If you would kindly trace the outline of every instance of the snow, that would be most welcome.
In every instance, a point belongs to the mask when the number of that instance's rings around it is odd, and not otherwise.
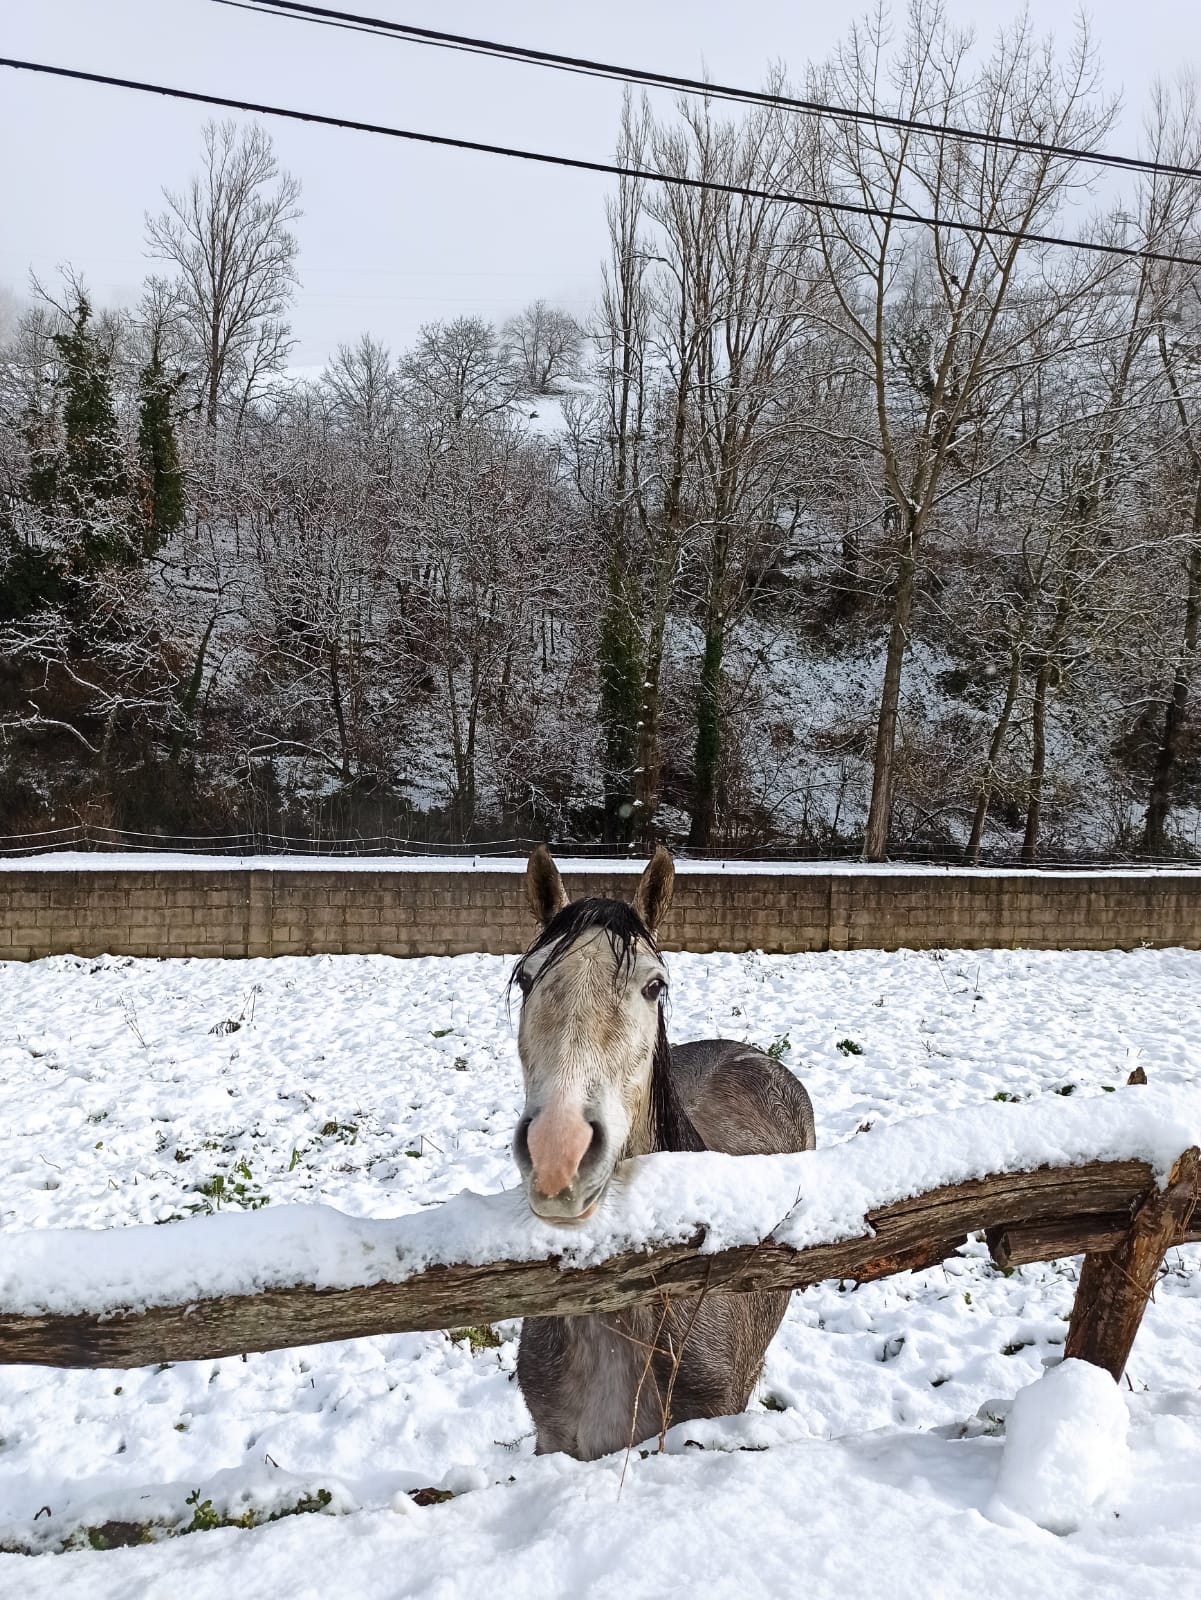
[[[514,1597],[670,1593],[703,1585],[715,1595],[845,1595],[1175,1596],[1194,1586],[1201,1559],[1201,1248],[1171,1251],[1118,1393],[1128,1416],[1128,1466],[1059,1538],[1039,1526],[1051,1498],[1021,1514],[997,1497],[1012,1399],[1061,1357],[1078,1264],[1066,1261],[998,1272],[977,1241],[939,1269],[860,1286],[826,1282],[794,1298],[746,1415],[673,1428],[665,1446],[589,1464],[537,1457],[514,1375],[516,1324],[499,1324],[491,1344],[436,1330],[126,1372],[0,1367],[0,1550],[45,1550],[46,1555],[0,1554],[0,1594],[32,1599],[329,1597],[459,1596],[492,1587]],[[149,1238],[161,1257],[127,1281],[163,1293],[184,1258],[185,1229],[238,1241],[232,1268],[215,1245],[205,1271],[244,1270],[247,1239],[310,1275],[344,1269],[362,1243],[462,1224],[517,1227],[495,1196],[516,1181],[508,1145],[521,1097],[503,959],[479,955],[447,959],[335,957],[232,962],[62,958],[0,965],[0,1273],[22,1273],[28,1295],[62,1228],[82,1230],[81,1252],[39,1291],[79,1297],[103,1228]],[[770,1219],[823,1230],[860,1214],[867,1195],[990,1156],[1057,1159],[1100,1137],[1162,1165],[1194,1120],[1201,1048],[1201,952],[877,952],[671,956],[673,1038],[720,1034],[771,1044],[813,1093],[820,1141],[797,1207],[795,1185]],[[705,1178],[706,1156],[641,1166],[591,1244],[626,1225],[682,1226],[691,1213],[729,1231],[749,1224]],[[96,1552],[84,1530],[122,1521],[143,1525],[157,1543]],[[747,1215],[775,1204],[772,1157],[745,1167]],[[207,1502],[213,1516],[263,1522],[176,1536]],[[410,1490],[447,1489],[446,1503],[416,1505]],[[1144,1092],[1123,1087],[1140,1063],[1151,1081]]]
[[[1002,1522],[1016,1512],[1055,1534],[1073,1533],[1116,1488],[1126,1466],[1129,1417],[1124,1399],[1109,1374],[1081,1360],[1066,1360],[1018,1393],[1008,1414],[1003,1456],[989,1515]]]
[[[125,851],[121,852],[61,850],[32,855],[0,857],[0,872],[125,871],[227,871],[232,870],[374,872],[478,872],[525,873],[528,856],[449,855],[211,855],[199,852]],[[1201,867],[1177,866],[1102,867],[1083,869],[1028,868],[901,862],[879,864],[844,860],[698,860],[675,858],[676,874],[789,875],[911,876],[934,875],[963,877],[1023,879],[1099,877],[1112,878],[1144,878],[1149,874],[1189,876],[1201,874]],[[644,857],[589,858],[555,855],[562,873],[640,873],[647,863]]]
[[[1182,1151],[1201,1140],[1201,1086],[1125,1089],[1120,1095],[1024,1105],[991,1102],[950,1114],[909,1118],[853,1143],[796,1155],[731,1157],[714,1154],[663,1154],[626,1163],[592,1218],[568,1232],[532,1218],[519,1189],[492,1195],[464,1192],[435,1209],[390,1221],[354,1218],[322,1205],[289,1206],[185,1220],[171,1228],[33,1230],[8,1238],[0,1267],[0,1313],[112,1312],[306,1284],[324,1290],[407,1280],[431,1266],[559,1257],[565,1269],[593,1265],[632,1247],[683,1243],[704,1229],[703,1254],[771,1238],[798,1249],[867,1235],[869,1210],[984,1174],[1125,1158],[1147,1160],[1161,1183]]]
[[[540,438],[555,439],[565,432],[566,424],[564,410],[565,395],[540,395],[521,399],[514,408],[524,425],[527,432]]]

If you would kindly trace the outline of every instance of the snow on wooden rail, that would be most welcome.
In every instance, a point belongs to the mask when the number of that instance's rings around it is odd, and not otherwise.
[[[579,1314],[651,1302],[666,1294],[796,1288],[836,1276],[863,1280],[938,1263],[981,1228],[1003,1263],[1088,1252],[1067,1349],[1120,1373],[1165,1249],[1197,1238],[1201,1090],[1140,1089],[1085,1099],[986,1105],[950,1115],[915,1118],[857,1136],[845,1144],[796,1156],[659,1155],[630,1163],[594,1220],[568,1232],[533,1221],[520,1194],[464,1195],[430,1210],[391,1220],[353,1219],[324,1206],[292,1206],[118,1230],[33,1230],[0,1240],[0,1362],[117,1368],[220,1356],[389,1332],[413,1331],[534,1314]]]

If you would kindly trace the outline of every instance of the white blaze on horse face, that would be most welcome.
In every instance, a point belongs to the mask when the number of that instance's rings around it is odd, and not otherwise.
[[[525,966],[532,985],[522,1005],[518,1041],[527,1098],[515,1151],[532,1211],[549,1221],[574,1221],[591,1214],[618,1161],[631,1152],[647,1113],[650,1077],[659,1024],[659,1005],[642,992],[652,980],[666,981],[662,962],[640,942],[628,973],[618,975],[616,957],[604,928],[596,928],[583,935],[541,976],[552,950],[540,951]]]

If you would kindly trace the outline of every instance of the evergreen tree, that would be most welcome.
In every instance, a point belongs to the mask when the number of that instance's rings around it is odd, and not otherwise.
[[[157,337],[152,346],[150,358],[139,377],[139,409],[138,452],[141,483],[143,525],[142,548],[145,555],[152,555],[181,527],[185,512],[184,478],[181,468],[173,414],[174,397],[184,379],[183,375],[169,376],[163,363]]]
[[[129,526],[128,477],[112,390],[111,360],[91,326],[91,306],[85,294],[78,294],[70,328],[53,336],[62,364],[58,381],[62,396],[63,443],[53,482],[53,502],[60,516],[66,519],[73,567],[83,574],[111,563],[127,563],[134,555]]]
[[[55,549],[42,538],[47,521],[53,518],[57,509],[60,453],[60,423],[56,388],[48,378],[37,384],[37,393],[27,401],[21,411],[20,432],[27,460],[23,477],[0,516],[0,622],[20,621],[62,598],[65,572]]]

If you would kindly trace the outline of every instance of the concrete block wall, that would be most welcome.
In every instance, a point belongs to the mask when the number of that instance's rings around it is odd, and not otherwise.
[[[520,872],[478,866],[467,870],[340,870],[335,866],[142,868],[124,865],[92,870],[0,867],[0,959],[28,959],[60,953],[154,956],[243,957],[329,953],[382,953],[399,956],[519,952],[534,935]],[[798,951],[869,948],[994,947],[1129,949],[1141,945],[1201,948],[1201,874],[1188,872],[1013,874],[824,871],[740,873],[715,869],[677,874],[674,904],[662,932],[665,949]],[[630,894],[635,880],[628,872],[564,871],[569,894]]]

